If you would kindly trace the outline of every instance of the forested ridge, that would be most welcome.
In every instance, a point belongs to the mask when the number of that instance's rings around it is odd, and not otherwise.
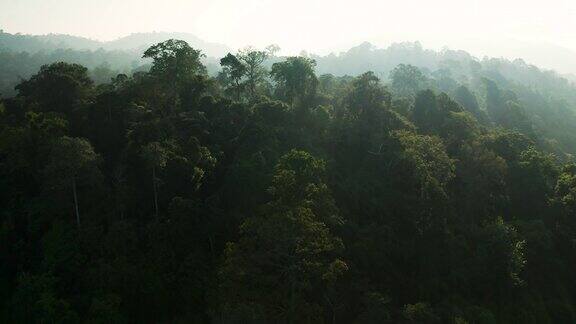
[[[327,59],[312,56],[278,57],[274,45],[265,50],[249,48],[219,59],[221,71],[210,77],[201,51],[173,38],[149,47],[142,56],[151,63],[149,69],[115,75],[108,81],[95,83],[85,66],[62,62],[45,65],[15,87],[16,95],[0,102],[0,323],[564,323],[576,323],[576,163],[576,89],[566,79],[518,61],[478,60],[461,52],[447,52],[428,69],[406,63],[388,67],[390,76],[368,70],[390,62],[365,59],[357,67],[346,63],[346,56],[332,57],[334,71],[329,75]]]

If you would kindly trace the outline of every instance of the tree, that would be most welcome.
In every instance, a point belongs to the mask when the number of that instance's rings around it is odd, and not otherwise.
[[[22,274],[18,276],[18,286],[13,298],[11,307],[12,315],[12,320],[16,322],[25,322],[70,323],[74,323],[80,320],[78,315],[71,307],[70,302],[58,296],[56,287],[57,278],[49,274],[32,275],[30,274]]]
[[[193,49],[185,41],[179,40],[171,39],[152,46],[143,53],[143,58],[151,58],[153,62],[150,73],[160,76],[175,83],[186,79],[196,74],[203,74],[207,71],[200,60],[204,56],[200,50]]]
[[[576,164],[568,164],[562,168],[562,171],[558,179],[557,183],[555,187],[555,203],[561,206],[566,217],[573,218],[576,213]]]
[[[426,80],[425,76],[422,73],[417,67],[411,65],[401,64],[392,70],[390,74],[390,78],[392,81],[392,88],[396,91],[403,96],[411,96],[415,94],[419,90],[420,90]]]
[[[415,123],[423,133],[430,133],[439,126],[442,120],[442,112],[440,107],[438,107],[436,96],[432,90],[425,90],[420,92],[416,96],[412,116]]]
[[[437,95],[431,90],[419,91],[416,96],[412,115],[412,119],[421,132],[427,134],[436,134],[441,136],[446,139],[456,137],[460,140],[465,139],[465,136],[457,137],[455,133],[464,134],[474,127],[474,121],[467,122],[468,125],[462,123],[462,107],[444,93]],[[466,127],[462,129],[453,128],[449,129],[455,123],[462,125]]]
[[[559,176],[555,187],[553,199],[551,200],[552,206],[556,207],[559,211],[554,220],[554,224],[561,235],[565,245],[569,246],[569,251],[572,252],[574,247],[573,242],[576,235],[576,164],[570,163],[562,167],[562,171]]]
[[[333,285],[349,270],[347,264],[337,258],[343,248],[341,240],[332,235],[328,226],[323,220],[329,221],[338,219],[335,207],[325,185],[321,181],[324,165],[323,161],[314,158],[304,151],[292,151],[282,157],[277,165],[270,190],[274,199],[263,207],[262,213],[249,218],[242,224],[240,240],[236,243],[229,243],[226,249],[224,262],[220,270],[221,282],[220,290],[223,306],[222,311],[229,320],[234,317],[250,321],[256,320],[294,323],[301,322],[319,321],[323,316],[322,306],[328,284]]]
[[[53,111],[70,114],[76,105],[80,103],[89,96],[93,86],[93,82],[89,77],[86,68],[80,65],[60,62],[42,66],[37,74],[33,75],[30,79],[22,82],[16,86],[20,96],[26,98],[33,103],[39,104],[41,110],[46,111]]]
[[[486,106],[490,117],[496,125],[512,130],[518,131],[522,133],[526,136],[533,139],[537,138],[530,120],[524,108],[519,103],[515,94],[510,91],[504,91],[499,87],[497,83],[489,79],[484,78],[482,80],[484,84],[486,93]]]
[[[232,84],[231,87],[232,90],[235,94],[235,99],[239,102],[243,86],[241,82],[242,78],[247,74],[247,66],[235,56],[229,53],[225,57],[220,60],[220,63],[223,68],[223,72],[224,76],[230,79]]]
[[[142,157],[145,161],[148,166],[151,170],[152,174],[153,194],[154,198],[154,209],[156,218],[160,217],[159,216],[158,195],[158,186],[157,169],[165,167],[167,162],[168,156],[168,152],[167,148],[158,142],[151,142],[142,148]]]
[[[536,148],[532,147],[520,153],[518,161],[510,163],[509,175],[510,209],[511,216],[525,219],[531,216],[544,215],[549,211],[549,201],[553,196],[554,191],[559,171],[553,155],[540,152]]]
[[[272,44],[266,47],[266,51],[269,57],[274,57],[276,53],[278,53],[279,52],[281,48],[276,44]]]
[[[153,60],[150,74],[156,77],[161,81],[163,86],[167,87],[171,99],[172,110],[176,107],[179,99],[184,99],[190,89],[199,88],[203,90],[205,81],[203,77],[206,73],[206,69],[200,59],[205,56],[199,50],[193,49],[185,41],[179,40],[171,39],[152,46],[144,52],[143,58],[150,58]]]
[[[77,226],[80,227],[81,222],[77,187],[80,180],[89,179],[97,170],[96,164],[98,161],[99,157],[94,151],[91,145],[87,140],[80,138],[73,138],[64,136],[55,140],[51,146],[47,164],[44,171],[47,177],[47,180],[51,188],[70,188],[72,191]]]
[[[264,79],[266,75],[266,71],[263,64],[269,56],[268,52],[264,51],[258,51],[249,47],[242,50],[237,54],[237,58],[245,65],[246,69],[246,76],[247,78],[246,83],[248,87],[251,100],[255,100],[257,93],[257,88]]]
[[[277,90],[281,96],[294,105],[298,99],[300,104],[305,100],[313,98],[316,92],[318,81],[314,72],[314,68],[316,64],[315,60],[305,57],[290,57],[282,62],[274,63],[270,73],[272,77],[277,84]]]
[[[352,83],[352,88],[346,97],[346,102],[351,113],[355,116],[365,114],[369,116],[368,118],[373,118],[376,111],[385,107],[389,107],[391,98],[390,95],[380,83],[380,79],[372,72],[366,72],[355,79]]]
[[[397,139],[403,150],[401,154],[403,163],[409,165],[412,170],[415,179],[422,199],[434,204],[438,204],[442,202],[442,197],[446,198],[446,187],[448,183],[454,176],[454,161],[446,154],[444,146],[442,142],[438,137],[430,136],[423,136],[411,133],[407,131],[398,131],[393,133],[394,138]]]
[[[90,74],[92,78],[97,85],[109,83],[112,79],[118,75],[118,72],[113,70],[108,62],[105,62],[90,71]]]
[[[403,309],[402,314],[410,323],[417,323],[428,324],[439,323],[440,319],[435,313],[433,308],[427,303],[420,302],[418,303],[405,305]]]
[[[525,248],[526,242],[521,236],[513,225],[504,222],[503,218],[496,218],[472,234],[471,240],[476,241],[470,243],[476,248],[473,252],[473,261],[474,265],[471,270],[470,279],[473,284],[473,288],[484,294],[489,295],[493,293],[494,289],[487,288],[483,282],[488,283],[505,291],[510,288],[523,285],[524,281],[521,276],[526,264]]]
[[[468,111],[473,114],[480,123],[485,124],[488,122],[488,118],[485,112],[481,110],[479,104],[475,95],[465,86],[461,85],[455,90],[454,95],[454,99]]]

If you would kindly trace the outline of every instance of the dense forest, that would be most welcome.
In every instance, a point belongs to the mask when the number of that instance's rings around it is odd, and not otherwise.
[[[220,69],[210,74],[201,51],[180,40],[170,39],[147,48],[142,55],[149,68],[120,73],[96,82],[86,66],[62,61],[40,66],[0,100],[0,322],[13,323],[576,323],[576,184],[576,89],[568,80],[520,61],[477,59],[461,51],[427,52],[417,44],[399,44],[381,51],[364,44],[339,56],[276,57],[276,48],[242,50],[219,58]],[[5,51],[0,70],[19,66],[5,59],[27,54]]]

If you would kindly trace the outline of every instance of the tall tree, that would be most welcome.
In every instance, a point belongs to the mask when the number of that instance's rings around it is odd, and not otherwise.
[[[268,52],[255,50],[250,47],[240,50],[237,56],[240,61],[246,66],[246,76],[247,78],[246,83],[248,87],[251,100],[255,100],[257,93],[257,88],[264,79],[266,75],[266,70],[263,65],[263,64],[269,56]]]
[[[301,151],[292,151],[282,157],[276,167],[271,189],[274,200],[263,207],[262,213],[247,219],[241,227],[241,239],[236,243],[230,243],[226,249],[224,262],[221,271],[221,284],[220,288],[223,305],[222,314],[229,320],[237,320],[296,323],[321,321],[329,310],[322,308],[328,291],[327,286],[336,284],[348,269],[347,264],[337,258],[343,248],[341,240],[332,234],[327,223],[339,222],[336,208],[326,186],[322,181],[325,163]]]
[[[417,91],[421,90],[424,83],[426,79],[422,72],[416,67],[408,64],[400,64],[392,70],[390,74],[390,78],[392,82],[392,87],[396,92],[402,96],[413,96]]]
[[[203,77],[206,73],[206,69],[200,59],[205,56],[200,51],[190,47],[186,41],[171,39],[152,46],[144,52],[143,58],[150,58],[153,60],[150,74],[158,78],[168,89],[172,107],[168,109],[176,109],[179,100],[185,97],[187,88],[194,88],[200,86],[203,82]]]
[[[293,104],[300,103],[313,97],[316,93],[318,82],[314,70],[316,63],[314,60],[306,57],[290,57],[282,62],[274,63],[270,73],[272,77],[277,84],[277,90],[282,97]]]
[[[248,69],[246,65],[234,55],[228,53],[225,57],[220,60],[220,64],[223,68],[223,73],[225,78],[229,78],[231,85],[230,87],[235,95],[235,99],[238,101],[240,100],[241,94],[243,88],[242,79],[247,73]]]
[[[78,193],[78,183],[80,180],[87,179],[94,174],[97,170],[96,164],[99,158],[88,141],[81,138],[73,138],[64,136],[55,140],[51,146],[47,164],[44,171],[47,177],[48,184],[54,188],[62,188],[71,189],[73,197],[73,203],[77,226],[80,227],[81,223]]]
[[[488,122],[488,118],[485,112],[479,108],[480,106],[476,97],[465,85],[460,85],[454,92],[454,99],[468,111],[473,114],[480,123],[485,124]]]
[[[158,142],[152,142],[142,148],[142,157],[145,161],[148,166],[151,170],[151,174],[153,187],[154,207],[155,215],[158,219],[159,215],[158,194],[159,180],[157,176],[157,170],[162,168],[166,166],[167,161],[168,157],[168,151],[165,146]]]

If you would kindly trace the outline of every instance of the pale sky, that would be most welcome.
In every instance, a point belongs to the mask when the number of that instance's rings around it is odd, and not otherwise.
[[[465,50],[475,46],[474,55],[494,55],[491,51],[497,50],[511,40],[553,44],[576,51],[576,0],[379,0],[358,0],[350,1],[328,0],[158,0],[0,0],[0,28],[11,33],[19,32],[33,34],[60,33],[72,34],[102,40],[110,40],[135,32],[165,31],[172,32],[190,32],[207,41],[222,43],[234,48],[250,45],[261,47],[274,43],[283,48],[282,53],[297,53],[303,50],[321,54],[346,49],[366,40],[383,47],[394,41],[421,41],[425,47],[440,48],[445,45]]]

